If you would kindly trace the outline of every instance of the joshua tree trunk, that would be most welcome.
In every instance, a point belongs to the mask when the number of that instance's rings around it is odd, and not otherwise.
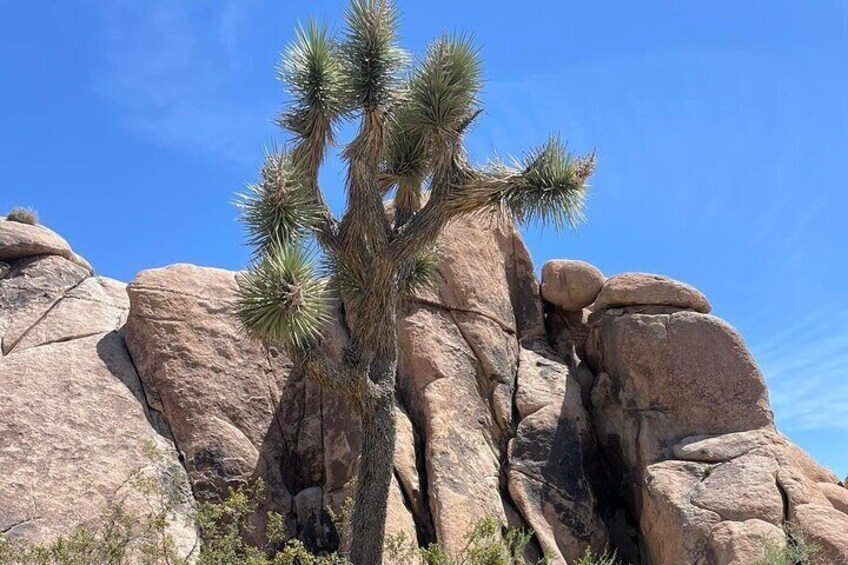
[[[395,445],[395,422],[394,403],[398,354],[396,320],[398,290],[395,265],[384,257],[372,262],[364,293],[354,312],[352,332],[354,344],[367,352],[368,376],[360,402],[363,442],[358,468],[355,500],[351,524],[352,533],[351,560],[357,565],[382,563],[385,524],[389,491],[393,474],[393,457]]]
[[[363,445],[358,468],[356,498],[352,518],[352,536],[351,559],[354,564],[361,565],[382,563],[384,537],[389,491],[393,474],[393,456],[395,444],[395,417],[392,394],[382,394],[364,406],[362,417]],[[394,371],[395,364],[379,362],[382,366],[379,371]]]

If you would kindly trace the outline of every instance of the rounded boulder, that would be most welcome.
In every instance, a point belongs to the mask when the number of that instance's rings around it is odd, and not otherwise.
[[[637,306],[665,306],[691,310],[701,313],[709,313],[711,309],[710,303],[702,293],[690,285],[661,275],[641,273],[625,273],[608,278],[595,301],[595,310],[618,307]]]
[[[548,302],[567,311],[578,311],[593,303],[604,285],[605,278],[601,271],[587,262],[576,260],[553,260],[545,263],[542,269],[542,296]]]

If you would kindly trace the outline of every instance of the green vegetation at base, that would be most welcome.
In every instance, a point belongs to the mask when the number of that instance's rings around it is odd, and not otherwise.
[[[181,517],[174,511],[179,503],[176,489],[164,491],[148,477],[147,482],[136,482],[138,488],[160,495],[149,499],[156,501],[145,515],[130,514],[121,503],[110,504],[94,526],[80,526],[72,533],[45,544],[31,544],[0,534],[0,565],[89,565],[93,563],[117,565],[350,565],[346,552],[351,502],[347,501],[338,514],[329,511],[333,523],[342,540],[340,553],[316,555],[311,553],[300,540],[287,538],[284,518],[279,513],[268,512],[265,521],[265,545],[258,547],[247,542],[255,533],[254,517],[265,500],[265,488],[262,482],[231,491],[225,501],[199,503],[188,516]],[[484,518],[467,535],[467,544],[454,555],[434,544],[421,549],[403,534],[389,535],[385,538],[384,563],[388,565],[545,565],[547,560],[532,562],[523,557],[532,534],[516,529],[504,529],[495,518]],[[753,565],[807,565],[819,548],[805,543],[795,529],[788,524],[786,547],[764,541],[765,555]],[[194,545],[187,557],[185,547],[181,552],[169,526],[172,522],[182,519],[195,527],[202,541]],[[623,565],[612,552],[598,554],[589,549],[574,565]]]
[[[587,548],[583,556],[576,561],[575,565],[623,565],[617,558],[616,552],[605,552],[602,554],[595,554],[591,548]]]
[[[765,552],[763,557],[755,562],[753,565],[811,565],[813,556],[820,551],[820,547],[815,544],[809,544],[805,542],[795,526],[791,523],[785,523],[784,528],[786,536],[786,545],[779,545],[771,541],[764,541]]]
[[[128,565],[349,565],[349,559],[342,553],[314,555],[298,540],[286,538],[284,518],[275,512],[266,513],[265,528],[266,543],[260,548],[247,542],[255,532],[253,518],[265,499],[265,487],[260,480],[253,485],[230,491],[229,496],[220,503],[205,502],[198,504],[190,514],[182,518],[175,513],[179,497],[158,490],[155,505],[142,516],[131,513],[120,503],[110,504],[95,525],[80,526],[72,533],[45,544],[29,544],[9,536],[0,535],[0,565],[89,565],[93,564]],[[479,522],[469,534],[467,544],[461,552],[453,556],[435,544],[423,549],[403,534],[386,536],[385,563],[389,565],[531,565],[521,557],[531,535],[512,528],[504,532],[496,519],[488,518]],[[181,551],[168,525],[179,519],[186,520],[197,529],[202,542],[195,545],[187,556]],[[340,534],[349,529],[350,501],[339,514],[330,514]],[[152,480],[135,484],[148,494],[159,488]]]

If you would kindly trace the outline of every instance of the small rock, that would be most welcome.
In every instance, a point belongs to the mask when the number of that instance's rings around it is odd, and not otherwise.
[[[596,298],[594,310],[598,310],[616,307],[648,305],[669,306],[693,310],[702,313],[709,313],[711,309],[710,303],[702,293],[690,285],[659,275],[640,273],[625,273],[608,278]]]
[[[605,278],[601,271],[587,262],[575,260],[553,260],[545,263],[542,270],[542,296],[546,301],[567,311],[578,311],[594,302],[604,284]]]
[[[845,514],[848,515],[848,489],[845,488],[836,484],[828,483],[818,483],[817,485],[819,489],[832,505],[836,509]]]

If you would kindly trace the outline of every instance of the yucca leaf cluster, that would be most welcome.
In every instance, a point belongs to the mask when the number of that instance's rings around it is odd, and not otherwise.
[[[260,182],[248,184],[247,193],[239,194],[236,203],[241,212],[241,219],[247,231],[249,244],[260,254],[268,253],[275,248],[283,248],[309,237],[312,229],[316,226],[321,217],[319,208],[311,194],[307,179],[301,168],[295,165],[290,154],[274,150],[267,153],[260,172],[261,178]]]
[[[393,282],[397,297],[414,295],[433,283],[438,263],[433,244],[441,229],[450,221],[467,214],[505,214],[523,223],[539,222],[559,228],[582,222],[587,182],[594,169],[595,156],[573,157],[557,136],[518,160],[493,162],[478,168],[471,164],[463,146],[464,137],[482,112],[481,91],[483,86],[481,56],[470,35],[442,35],[417,59],[404,52],[398,41],[399,12],[391,0],[351,0],[345,13],[345,29],[338,35],[331,33],[327,26],[312,22],[297,27],[293,43],[284,50],[277,72],[289,95],[289,103],[276,122],[289,134],[285,149],[268,151],[257,180],[237,201],[256,260],[240,279],[243,288],[238,314],[248,333],[260,339],[304,348],[320,336],[329,301],[325,295],[332,287],[344,299],[359,303],[368,294],[369,268],[385,257],[393,262]],[[330,213],[318,183],[318,170],[335,141],[335,131],[342,120],[361,119],[359,134],[342,152],[348,159],[348,208],[339,220]],[[382,218],[374,202],[393,199],[394,216]],[[334,285],[313,282],[319,274],[330,275]],[[314,254],[304,251],[319,244],[321,269]]]

